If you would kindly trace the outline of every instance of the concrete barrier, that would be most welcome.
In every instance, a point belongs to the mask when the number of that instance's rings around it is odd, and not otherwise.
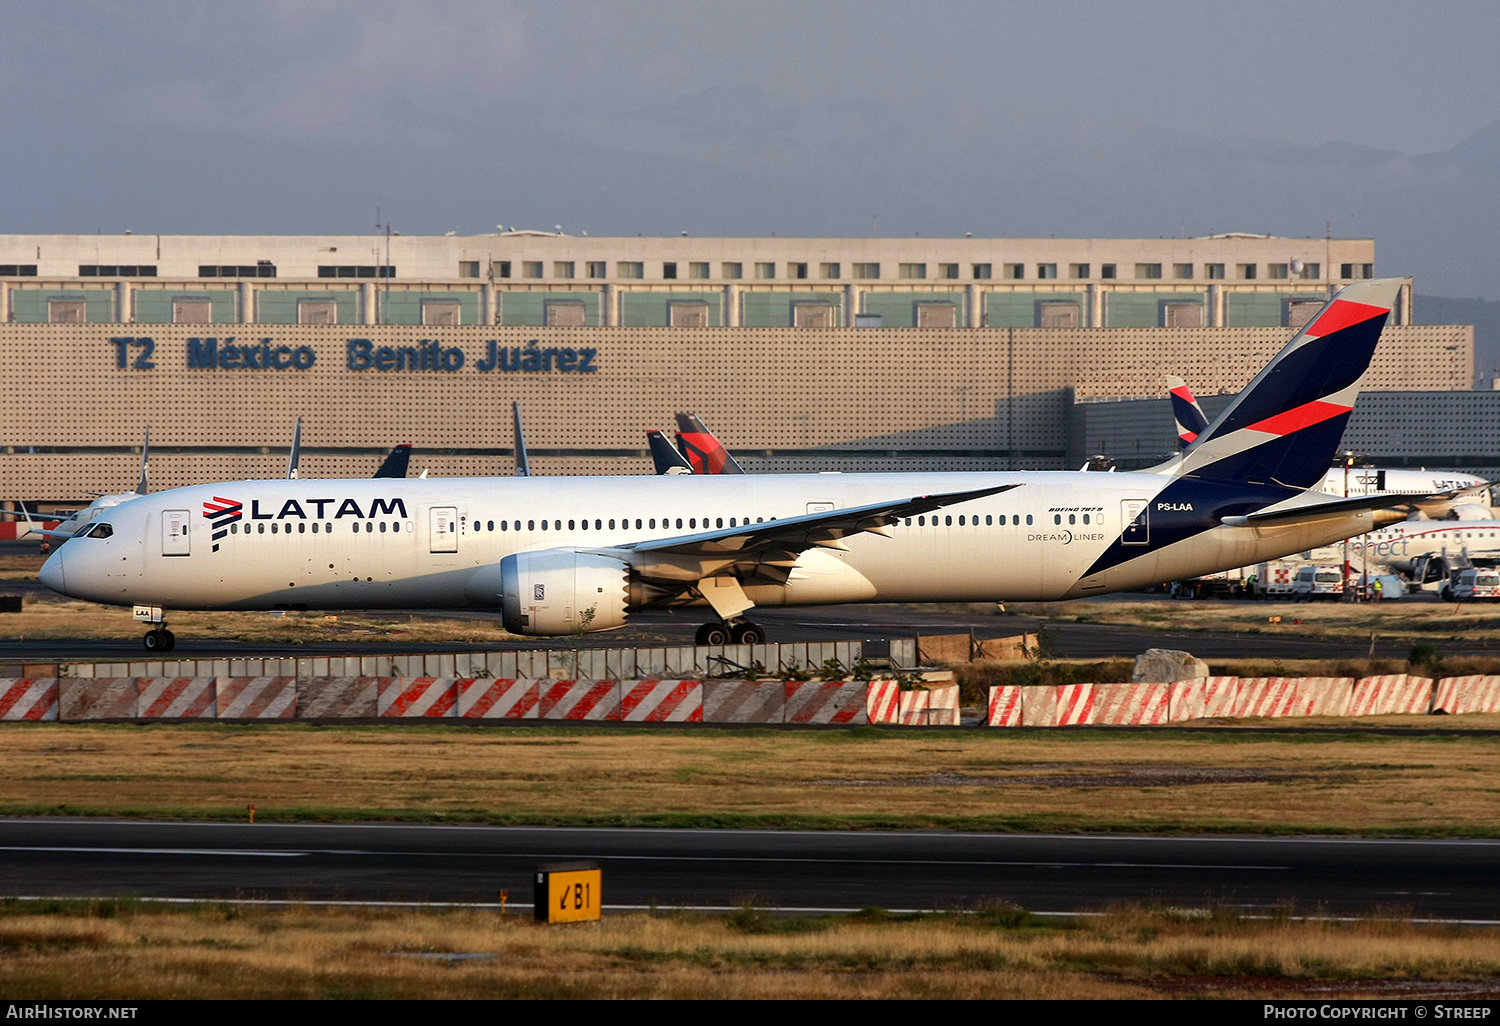
[[[1056,715],[1053,725],[1058,726],[1087,724],[1092,722],[1095,686],[1091,683],[1079,684],[1057,685]]]
[[[11,721],[57,721],[59,709],[59,689],[57,678],[26,679],[22,678],[0,679],[0,720]]]
[[[662,680],[619,681],[618,718],[624,722],[703,722],[703,688],[701,680],[668,679]]]
[[[827,681],[789,682],[785,684],[786,701],[785,723],[849,724],[860,725],[869,723],[869,687],[863,682]]]
[[[898,724],[900,717],[900,687],[895,680],[873,680],[868,684],[867,699],[867,719],[870,724]]]
[[[459,679],[457,687],[457,715],[464,718],[489,719],[538,719],[539,686],[544,682],[534,679],[471,679]]]
[[[1297,684],[1295,679],[1273,677],[1269,678],[1239,678],[1234,715],[1239,718],[1272,717],[1286,717],[1294,712],[1297,696]]]
[[[1339,717],[1346,716],[1351,703],[1354,684],[1354,678],[1327,677],[1323,678],[1300,678],[1297,682],[1297,699],[1295,715]]]
[[[1346,715],[1357,716],[1399,714],[1426,714],[1432,709],[1433,682],[1427,678],[1402,674],[1363,677],[1355,683]]]
[[[782,681],[706,680],[703,684],[703,721],[710,723],[755,723],[778,724],[784,722],[786,702],[786,684]]]
[[[1022,687],[1015,685],[990,687],[988,699],[987,725],[993,727],[1018,727],[1023,725]]]
[[[169,677],[165,678],[138,678],[137,719],[213,719],[216,703],[215,677]]]
[[[1434,712],[1439,711],[1450,714],[1483,713],[1500,712],[1500,676],[1490,675],[1472,675],[1467,676],[1444,678],[1437,682],[1432,707]]]
[[[453,717],[457,715],[456,699],[458,679],[451,677],[420,677],[413,679],[383,678],[377,693],[377,715],[383,718],[406,718]]]
[[[1093,684],[1093,705],[1091,722],[1097,724],[1120,725],[1162,724],[1169,722],[1171,685],[1167,683],[1141,682],[1135,683]]]
[[[1057,687],[1050,685],[1029,685],[1021,687],[1022,717],[1022,725],[1032,727],[1050,727],[1056,725],[1057,711]]]
[[[302,719],[345,718],[374,718],[377,714],[377,691],[383,679],[375,677],[347,676],[327,678],[322,680],[298,680],[297,685],[297,718]]]
[[[108,719],[134,719],[137,711],[138,687],[134,676],[84,679],[59,680],[59,719],[65,721],[78,721]]]
[[[260,677],[226,677],[216,678],[216,717],[222,719],[290,719],[295,717],[297,709],[297,678],[290,676]]]
[[[619,700],[618,681],[543,680],[539,682],[537,718],[544,720],[618,720]]]

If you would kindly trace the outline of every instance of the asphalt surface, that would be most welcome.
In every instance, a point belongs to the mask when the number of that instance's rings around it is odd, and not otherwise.
[[[51,819],[0,821],[0,884],[7,895],[362,901],[495,902],[501,889],[522,909],[530,906],[534,868],[551,860],[593,859],[602,866],[606,909],[669,907],[729,908],[747,902],[787,911],[963,908],[1004,900],[1038,912],[1082,912],[1122,901],[1201,907],[1216,903],[1255,910],[1286,909],[1309,914],[1354,914],[1396,910],[1416,917],[1500,922],[1500,841],[1443,841],[1249,838],[1173,838],[963,834],[591,829],[381,825],[190,824]]]

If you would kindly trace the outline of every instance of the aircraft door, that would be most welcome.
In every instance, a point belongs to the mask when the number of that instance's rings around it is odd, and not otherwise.
[[[430,511],[430,552],[435,553],[456,553],[458,549],[458,520],[456,507],[432,507]]]
[[[164,556],[190,556],[190,541],[189,536],[190,510],[166,510],[161,513],[162,547],[161,551]]]
[[[1121,500],[1121,520],[1123,527],[1120,541],[1122,545],[1149,545],[1149,500],[1139,499]]]

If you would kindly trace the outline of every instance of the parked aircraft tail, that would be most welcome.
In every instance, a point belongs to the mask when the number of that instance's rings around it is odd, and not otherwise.
[[[678,429],[676,437],[678,447],[689,463],[695,474],[745,474],[744,470],[696,415],[691,413],[676,413]]]
[[[395,446],[392,451],[381,464],[372,477],[376,478],[406,478],[412,446],[408,443],[402,443]]]
[[[689,475],[693,473],[693,468],[678,449],[659,430],[649,430],[647,436],[656,475]]]
[[[1207,425],[1207,419],[1201,407],[1184,379],[1173,375],[1166,375],[1166,381],[1171,399],[1178,439],[1178,449],[1184,449],[1194,441]]]

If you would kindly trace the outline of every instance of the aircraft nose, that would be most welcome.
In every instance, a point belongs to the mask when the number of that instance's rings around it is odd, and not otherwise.
[[[64,566],[65,552],[60,548],[47,559],[39,573],[39,580],[43,585],[60,594],[67,595]]]

